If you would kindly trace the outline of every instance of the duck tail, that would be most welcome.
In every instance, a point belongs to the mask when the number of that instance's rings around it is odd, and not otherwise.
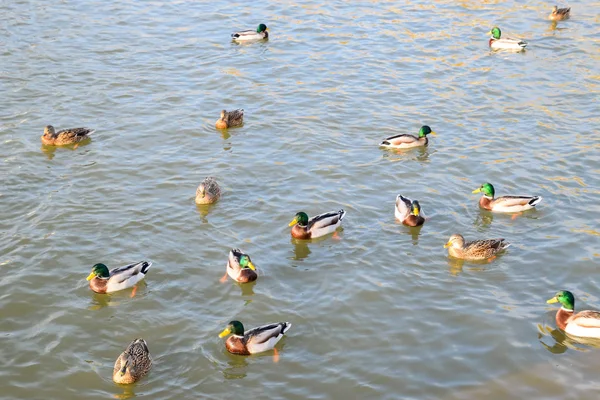
[[[284,334],[291,328],[292,324],[289,322],[282,322],[283,328],[281,333]]]
[[[140,272],[145,275],[148,271],[151,266],[152,266],[152,262],[147,261],[144,261],[140,262],[142,265]]]
[[[529,202],[528,204],[531,206],[535,206],[541,202],[543,198],[540,196],[534,196]]]
[[[346,214],[346,211],[344,209],[340,209],[338,212],[340,217],[339,218],[340,221],[342,221]]]

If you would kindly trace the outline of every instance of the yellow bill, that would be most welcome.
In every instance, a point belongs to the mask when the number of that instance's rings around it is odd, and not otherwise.
[[[416,206],[414,206],[414,211],[413,211],[415,216],[419,216],[420,211],[418,207]]]
[[[450,246],[451,246],[451,242],[449,241],[442,247],[447,248]]]
[[[432,131],[428,134],[435,136],[437,136],[436,132]]]
[[[251,261],[248,261],[247,265],[250,269],[255,271],[256,269],[254,265]]]
[[[472,191],[473,194],[478,193],[482,192],[481,191],[481,188],[479,188]]]
[[[229,328],[227,328],[223,330],[219,335],[220,338],[222,338],[230,334],[231,332]]]
[[[492,31],[490,31],[485,34],[487,35],[492,35]]]
[[[289,225],[290,227],[296,224],[297,224],[298,220],[298,218],[296,217],[289,223],[288,227]]]
[[[548,304],[556,303],[560,301],[556,298],[558,297],[554,297],[548,300],[547,301]]]
[[[92,272],[87,276],[86,280],[89,281],[95,277],[96,276],[94,272]]]

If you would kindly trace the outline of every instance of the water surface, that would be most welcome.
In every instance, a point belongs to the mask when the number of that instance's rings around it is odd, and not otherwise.
[[[599,107],[598,2],[586,1],[573,5],[573,19],[555,26],[545,19],[552,6],[542,1],[476,1],[262,2],[122,2],[121,1],[7,2],[1,3],[0,104],[0,199],[0,233],[1,398],[106,399],[138,396],[155,399],[218,398],[504,399],[508,398],[595,399],[599,391],[597,345],[577,343],[554,331],[554,308],[544,304],[559,288],[574,291],[578,308],[600,308],[598,283]],[[280,345],[280,362],[274,363],[271,353],[247,357],[229,355],[217,335],[232,318],[249,327],[285,319],[294,325]],[[128,290],[108,296],[92,294],[84,278],[98,261],[112,267],[143,259],[155,263],[133,299]],[[156,362],[149,376],[128,389],[111,383],[113,361],[134,337],[145,337]],[[442,244],[456,231],[468,239],[503,237],[513,244],[507,253],[487,265],[449,260]],[[287,224],[298,210],[312,215],[341,208],[348,213],[338,237],[299,243],[290,238]],[[538,209],[516,217],[479,211],[472,190],[489,180],[500,194],[535,194],[545,197]],[[251,255],[261,274],[255,285],[219,284],[231,247],[240,247]],[[98,129],[90,142],[75,148],[43,149],[39,137],[48,123],[60,128],[88,126]],[[385,151],[376,146],[385,136],[415,132],[426,123],[438,133],[428,148],[403,152]],[[399,192],[419,201],[429,219],[421,230],[408,229],[394,220],[394,199]],[[494,25],[531,43],[524,54],[489,53],[485,33]],[[195,187],[209,174],[222,183],[223,199],[212,207],[195,207]],[[232,30],[253,28],[262,22],[270,26],[270,41],[241,46],[228,41]],[[213,126],[222,108],[245,108],[244,127],[219,133]]]

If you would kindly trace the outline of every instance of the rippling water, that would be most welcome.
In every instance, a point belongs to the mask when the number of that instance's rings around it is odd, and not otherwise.
[[[553,25],[545,19],[552,4],[539,1],[474,1],[262,2],[212,2],[18,1],[1,3],[0,130],[1,140],[0,243],[1,398],[97,399],[142,396],[153,399],[210,398],[276,398],[597,399],[598,343],[578,343],[555,331],[554,312],[544,301],[562,287],[575,292],[578,308],[600,308],[598,282],[599,111],[598,1],[573,3],[572,20]],[[230,319],[240,319],[248,327],[286,319],[294,324],[281,345],[281,360],[275,365],[271,353],[249,357],[229,356],[217,334]],[[113,267],[144,258],[155,263],[133,299],[129,290],[111,295],[93,295],[84,278],[96,261]],[[448,259],[442,245],[454,231],[471,238],[504,237],[514,245],[491,264],[465,264]],[[340,237],[298,243],[290,239],[287,224],[298,210],[313,214],[341,208],[348,210]],[[146,338],[156,363],[147,378],[131,388],[111,383],[113,361],[134,337]],[[517,217],[481,212],[471,191],[486,181],[494,183],[498,194],[539,194],[545,198],[537,209]],[[88,126],[98,129],[91,142],[75,148],[42,149],[39,138],[48,123],[60,128]],[[231,247],[240,247],[249,253],[262,274],[256,284],[219,283]],[[402,152],[384,151],[376,146],[382,138],[399,133],[415,133],[425,123],[438,132],[428,148]],[[394,221],[394,200],[397,192],[419,200],[429,220],[421,230],[411,230]],[[494,25],[531,43],[524,54],[489,53],[486,33]],[[195,188],[206,175],[216,176],[224,188],[222,200],[211,207],[195,207]],[[270,41],[241,46],[228,41],[232,30],[253,28],[262,22],[270,26]],[[222,108],[245,108],[244,127],[219,133],[213,126]]]

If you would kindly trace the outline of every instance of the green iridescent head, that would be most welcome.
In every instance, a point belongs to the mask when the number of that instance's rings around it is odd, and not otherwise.
[[[493,27],[490,32],[487,33],[491,35],[495,39],[500,39],[501,37],[501,32],[500,28],[496,27]]]
[[[230,334],[238,335],[239,336],[243,336],[244,334],[244,328],[241,322],[234,320],[235,321],[230,321],[226,328],[219,334],[219,337],[222,338]]]
[[[94,265],[91,272],[86,279],[89,281],[90,280],[97,276],[97,277],[101,278],[106,279],[110,277],[109,272],[107,266],[101,263],[99,263]]]
[[[302,212],[298,212],[295,216],[295,217],[289,224],[289,226],[294,226],[292,225],[298,224],[301,226],[306,226],[308,223],[308,216],[306,213]]]
[[[485,183],[479,188],[474,190],[472,193],[483,193],[485,196],[493,198],[495,194],[495,191],[493,186],[489,183]]]
[[[261,23],[261,24],[258,25],[257,30],[258,33],[261,33],[267,30],[267,26],[266,25]]]
[[[245,254],[244,253],[241,257],[240,255],[239,264],[241,268],[249,268],[253,270],[255,270],[255,267],[251,261],[249,256]]]
[[[424,137],[429,134],[433,135],[434,136],[437,134],[433,131],[431,129],[429,126],[426,125],[421,127],[419,133],[419,138]]]
[[[573,294],[569,291],[564,290],[558,292],[555,296],[546,302],[550,304],[558,302],[562,305],[562,307],[568,310],[574,310],[574,304],[575,302]]]

